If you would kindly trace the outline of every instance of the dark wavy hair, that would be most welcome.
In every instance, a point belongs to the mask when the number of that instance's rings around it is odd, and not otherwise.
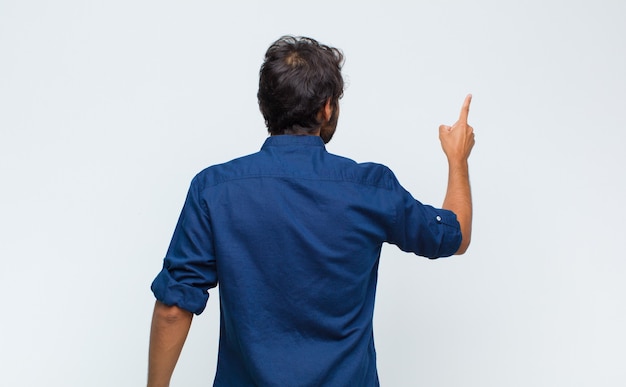
[[[271,135],[288,134],[305,134],[315,131],[321,124],[318,119],[318,113],[329,99],[336,113],[339,99],[343,96],[344,83],[341,71],[344,59],[341,50],[321,44],[313,39],[305,37],[283,36],[269,47],[260,70],[259,89],[257,94],[259,106],[268,130]]]

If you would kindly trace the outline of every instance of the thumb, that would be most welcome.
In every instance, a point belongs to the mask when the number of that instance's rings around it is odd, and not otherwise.
[[[449,132],[452,128],[451,126],[445,125],[440,125],[439,127],[439,131],[442,132]]]

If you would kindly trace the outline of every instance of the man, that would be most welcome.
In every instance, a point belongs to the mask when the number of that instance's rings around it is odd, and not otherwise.
[[[324,145],[334,136],[343,88],[341,52],[308,38],[282,37],[268,49],[260,73],[258,101],[270,135],[259,152],[202,170],[193,180],[160,273],[151,286],[156,297],[150,341],[148,386],[167,386],[184,343],[194,313],[201,314],[208,299],[207,290],[219,284],[221,332],[215,386],[378,386],[372,323],[379,257],[383,241],[397,245],[401,250],[432,258],[464,253],[470,242],[472,210],[467,161],[474,143],[473,129],[466,123],[471,96],[466,97],[459,120],[452,126],[440,125],[439,136],[449,164],[448,187],[442,210],[419,203],[404,189],[386,166],[370,163],[359,164],[327,152]]]

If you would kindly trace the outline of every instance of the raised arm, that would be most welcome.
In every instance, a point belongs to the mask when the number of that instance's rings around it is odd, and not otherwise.
[[[456,123],[451,126],[443,125],[439,126],[439,136],[443,150],[447,157],[449,169],[447,192],[442,207],[455,213],[460,224],[462,236],[462,242],[456,254],[464,254],[471,242],[472,218],[472,202],[469,178],[468,159],[475,142],[473,129],[467,122],[472,95],[468,95],[463,104],[459,118]]]

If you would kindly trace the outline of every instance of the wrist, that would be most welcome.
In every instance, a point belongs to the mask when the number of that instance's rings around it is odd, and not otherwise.
[[[468,162],[467,158],[461,157],[448,157],[448,164],[450,168],[462,168],[467,169],[468,167]]]

